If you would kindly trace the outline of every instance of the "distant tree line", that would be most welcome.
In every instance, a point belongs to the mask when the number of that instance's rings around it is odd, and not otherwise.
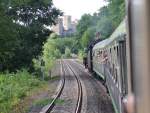
[[[66,58],[70,58],[72,53],[76,53],[77,55],[78,50],[77,43],[78,39],[77,41],[76,37],[65,37],[63,38],[54,33],[52,33],[48,38],[45,44],[44,43],[42,54],[37,58],[33,59],[33,61],[36,72],[40,72],[41,66],[41,60],[45,61],[44,62],[44,69],[45,75],[49,75],[49,73],[55,64],[55,62],[57,59]]]

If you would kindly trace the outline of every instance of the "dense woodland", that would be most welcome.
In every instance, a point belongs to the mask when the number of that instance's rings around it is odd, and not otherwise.
[[[51,0],[0,0],[0,29],[0,70],[3,71],[5,70],[14,71],[17,69],[32,67],[32,59],[37,57],[40,53],[41,55],[43,43],[47,40],[47,36],[50,34],[50,30],[46,29],[47,28],[43,26],[53,25],[59,15],[62,15],[61,11],[54,7],[53,8],[53,4]]]
[[[51,25],[55,24],[56,19],[63,14],[62,13],[62,12],[54,6],[51,0],[0,0],[0,113],[8,113],[12,112],[15,107],[13,106],[17,106],[20,101],[25,97],[34,89],[40,87],[44,84],[38,77],[38,73],[35,71],[37,71],[34,66],[33,59],[37,59],[38,57],[42,55],[43,47],[43,46],[47,39],[51,31],[46,28],[45,26]],[[36,75],[31,73],[36,72],[37,77],[32,75]],[[16,111],[13,112],[16,113]]]
[[[25,68],[29,68],[32,72],[33,68],[33,59],[37,58],[40,56],[42,56],[43,46],[46,41],[51,33],[51,31],[43,26],[50,26],[54,24],[58,16],[62,15],[62,12],[53,6],[52,0],[25,0],[27,1],[21,0],[0,0],[0,28],[0,71],[6,71],[4,70],[14,71],[18,69]],[[99,9],[98,13],[94,13],[93,15],[87,14],[83,15],[77,27],[76,37],[71,37],[78,41],[75,42],[76,46],[75,49],[70,51],[77,53],[77,51],[82,50],[87,47],[90,41],[96,37],[96,33],[100,33],[100,38],[108,38],[118,25],[123,19],[125,15],[125,5],[124,0],[106,0],[109,4]],[[62,53],[65,53],[58,48],[56,48]],[[63,43],[61,44],[66,46]]]
[[[99,38],[104,38],[102,39],[109,38],[109,37],[120,23],[125,17],[125,1],[123,0],[104,0],[109,4],[99,9],[98,13],[94,13],[93,15],[87,14],[83,15],[81,18],[77,27],[77,36],[79,39],[80,44],[82,48],[86,48],[91,41],[95,40],[97,34],[99,33]]]
[[[105,0],[109,4],[101,8],[100,8],[98,12],[92,15],[88,14],[84,14],[79,21],[76,34],[74,36],[62,38],[58,36],[47,28],[46,26],[51,26],[55,24],[56,20],[59,16],[63,15],[62,11],[56,8],[53,4],[52,0],[0,0],[0,113],[8,113],[12,110],[13,106],[17,105],[21,99],[28,95],[26,94],[35,87],[39,87],[44,82],[40,80],[41,71],[41,63],[43,60],[44,71],[45,75],[49,75],[51,69],[54,65],[56,59],[62,58],[66,58],[71,57],[72,52],[80,57],[78,58],[82,58],[84,54],[84,49],[88,46],[89,42],[95,40],[96,34],[100,33],[100,38],[109,38],[109,37],[124,18],[125,16],[125,5],[124,0]]]

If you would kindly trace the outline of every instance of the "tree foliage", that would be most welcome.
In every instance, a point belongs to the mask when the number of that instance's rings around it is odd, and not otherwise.
[[[16,25],[10,21],[8,16],[3,14],[5,13],[1,11],[0,12],[0,27],[1,25],[0,30],[0,70],[2,70],[8,67],[8,68],[12,66],[11,65],[10,63],[12,59],[15,55],[15,51],[17,47],[18,48],[20,43],[18,39],[18,35],[16,27]]]
[[[92,27],[91,27],[87,29],[82,36],[81,40],[81,44],[83,48],[88,46],[88,45],[90,42],[90,40],[91,42],[95,34],[95,29]]]
[[[47,40],[47,36],[52,32],[50,30],[46,28],[46,26],[55,24],[55,21],[59,15],[62,15],[62,12],[58,9],[54,7],[52,0],[0,0],[0,17],[1,15],[0,22],[0,51],[0,63],[1,61],[0,67],[0,71],[4,70],[8,70],[13,71],[17,69],[19,69],[23,67],[26,67],[31,69],[32,65],[32,59],[37,57],[40,53],[41,54],[43,43]]]
[[[41,61],[43,60],[45,63],[44,70],[45,68],[46,75],[48,75],[48,72],[51,70],[55,63],[56,59],[60,59],[63,55],[66,58],[70,57],[72,52],[73,54],[77,48],[76,47],[76,40],[73,38],[62,38],[58,37],[56,38],[52,38],[52,36],[50,35],[43,47],[43,50],[42,55],[35,59],[33,59],[34,66],[36,70],[39,70],[41,67]]]
[[[80,38],[82,36],[83,34],[88,28],[91,24],[92,20],[91,22],[92,16],[89,14],[84,14],[81,18],[81,19],[78,24],[77,27],[77,32]]]
[[[68,58],[71,56],[71,51],[67,46],[65,49],[65,57]]]
[[[52,0],[25,0],[27,1],[22,0],[22,2],[16,6],[17,5],[12,4],[11,8],[9,8],[7,12],[8,12],[9,16],[10,14],[12,18],[16,21],[23,22],[24,25],[27,26],[32,26],[36,25],[40,26],[47,25],[53,25],[53,22],[54,24],[57,18],[57,16],[61,14],[59,10],[54,7],[53,6]],[[18,0],[14,0],[17,2],[18,4]]]
[[[97,33],[100,33],[100,38],[108,38],[113,32],[123,19],[124,19],[125,15],[125,1],[123,0],[104,0],[109,4],[105,6],[101,8],[100,8],[98,12],[93,14],[93,15],[86,14],[81,17],[81,19],[78,24],[77,29],[77,35],[80,39],[80,43],[82,46],[80,47],[85,48],[88,44],[88,43],[95,39]],[[90,32],[89,29],[92,28],[93,30],[93,32]]]
[[[51,33],[53,34],[50,34],[50,38],[53,39],[59,38],[57,37],[59,36],[55,33]]]

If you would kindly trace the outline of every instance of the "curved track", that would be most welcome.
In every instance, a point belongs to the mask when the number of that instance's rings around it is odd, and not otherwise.
[[[83,67],[84,66],[78,63],[74,60],[68,60],[68,63],[74,68],[80,77],[80,78],[82,81],[85,87],[87,99],[87,103],[85,104],[87,104],[86,111],[85,113],[112,113],[116,112],[114,110],[110,96],[107,94],[107,90],[106,89],[102,84],[100,81],[95,78],[89,73],[88,74],[87,70]]]
[[[61,65],[61,72],[62,76],[60,77],[62,77],[61,81],[60,86],[56,95],[53,99],[51,103],[44,108],[40,113],[50,113],[55,105],[56,100],[59,98],[64,88],[65,82],[65,73],[63,65],[62,60],[60,61]]]
[[[77,100],[76,104],[74,104],[75,111],[73,110],[74,113],[81,113],[82,101],[82,96],[83,98],[82,93],[82,85],[80,79],[77,74],[71,66],[70,64],[66,63],[63,64],[63,61],[61,59],[61,69],[62,77],[60,86],[58,91],[55,97],[54,97],[52,102],[43,109],[40,113],[49,113],[53,112],[53,108],[55,107],[55,103],[57,99],[61,96],[64,91],[63,90],[65,86],[66,88],[65,84],[65,80],[66,82],[65,77],[65,73],[66,75],[65,70],[65,66],[64,64],[66,64],[66,68],[67,66],[69,71],[70,69],[70,71],[75,79],[75,80],[77,84],[77,91],[78,89],[77,94]],[[62,108],[61,112],[63,110]],[[56,110],[57,112],[57,107]]]
[[[77,63],[73,60],[63,60],[61,63],[61,72],[63,72],[62,80],[62,82],[64,78],[64,83],[63,88],[52,103],[49,105],[45,111],[40,113],[114,113],[114,111],[111,100],[109,96],[106,91],[105,87],[98,81],[95,79],[88,73],[86,71],[84,67],[78,63]],[[61,104],[57,103],[54,102],[58,99],[59,101],[59,99],[65,101]]]
[[[82,85],[80,80],[76,73],[70,65],[71,64],[68,64],[66,63],[71,71],[72,71],[76,79],[78,86],[78,98],[76,107],[75,112],[76,113],[80,113],[81,112],[82,102],[82,96],[83,98],[82,94],[83,96],[82,89]]]

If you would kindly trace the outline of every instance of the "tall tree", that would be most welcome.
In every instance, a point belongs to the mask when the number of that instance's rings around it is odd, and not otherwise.
[[[109,4],[99,9],[98,13],[94,13],[92,16],[87,14],[83,15],[81,19],[78,24],[77,29],[78,35],[80,39],[79,40],[82,48],[86,47],[90,41],[94,40],[95,36],[94,35],[98,33],[100,33],[100,37],[103,38],[109,38],[109,37],[120,23],[124,18],[125,16],[125,1],[123,0],[104,0]],[[89,30],[91,28],[93,29],[91,33]],[[92,35],[90,34],[95,33]]]
[[[11,60],[15,55],[15,53],[14,53],[17,47],[18,49],[19,45],[20,41],[19,43],[17,36],[18,38],[18,34],[16,30],[16,25],[14,24],[10,21],[8,16],[7,16],[3,14],[5,13],[0,11],[0,18],[1,16],[0,21],[0,70],[4,70],[6,68],[12,67],[11,66],[10,62]]]
[[[77,29],[78,37],[81,38],[83,34],[88,28],[90,25],[91,27],[92,22],[92,20],[91,22],[92,16],[89,14],[84,14],[81,18],[81,19],[78,24],[77,27]]]
[[[89,44],[89,43],[95,39],[95,28],[93,27],[91,27],[87,29],[82,36],[81,41],[80,40],[82,47],[82,48],[86,48]]]
[[[55,24],[55,22],[59,15],[62,15],[62,12],[58,9],[54,7],[52,0],[0,0],[0,9],[2,9],[3,15],[0,17],[2,18],[6,15],[10,23],[10,27],[5,22],[0,23],[8,29],[8,31],[5,28],[6,32],[12,31],[10,32],[9,38],[13,40],[13,35],[17,34],[16,35],[15,37],[17,38],[16,42],[19,42],[19,45],[13,50],[13,54],[11,59],[7,62],[9,66],[6,66],[5,69],[14,70],[14,69],[18,69],[24,67],[28,67],[28,68],[32,66],[32,59],[36,57],[40,54],[41,54],[43,44],[46,40],[48,35],[51,33],[49,29],[46,28],[46,26]],[[9,34],[4,34],[2,31],[3,36],[0,36],[0,38],[4,40],[7,36]],[[15,29],[11,30],[9,29],[14,26],[11,25],[15,25]],[[2,60],[7,61],[4,56]],[[3,67],[4,69],[4,62],[1,67]],[[11,32],[14,31],[16,32],[14,33],[15,32]],[[9,39],[8,42],[10,42]]]
[[[119,24],[123,19],[125,15],[125,0],[105,0],[109,2],[108,9],[110,13],[111,16],[109,17],[112,19],[114,27],[117,27]]]

